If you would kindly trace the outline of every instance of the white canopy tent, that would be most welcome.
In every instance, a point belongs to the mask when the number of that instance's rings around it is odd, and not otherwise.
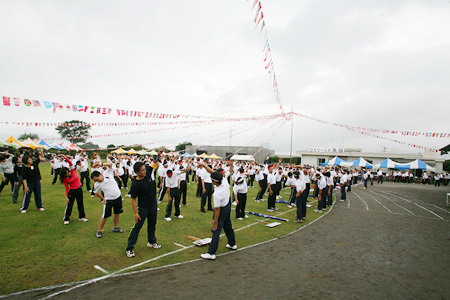
[[[240,155],[237,154],[233,155],[230,159],[230,160],[245,161],[256,161],[254,157],[252,156],[254,155]]]

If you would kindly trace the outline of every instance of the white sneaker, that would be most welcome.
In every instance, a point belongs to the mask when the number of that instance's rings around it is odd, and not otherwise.
[[[274,208],[275,212],[276,211],[280,209],[277,207]]]
[[[235,200],[233,203],[232,201],[232,205],[235,205],[236,207],[237,204]]]
[[[89,220],[86,218],[80,218],[79,221],[86,222]]]
[[[125,197],[131,197],[131,195],[130,194],[126,194]]]
[[[249,218],[249,216],[247,215],[243,216],[246,218]]]
[[[42,207],[38,209],[40,210],[38,211],[44,211],[46,210]]]
[[[26,213],[28,211],[24,210],[19,211],[22,213]]]
[[[95,196],[96,195],[91,195],[91,198],[94,198]]]
[[[307,205],[305,206],[309,208],[313,206],[309,204],[307,204]]]
[[[183,219],[185,217],[182,215],[178,215],[180,216],[174,216],[174,217],[179,219]]]
[[[291,205],[287,205],[288,208],[292,208],[292,206]]]
[[[171,221],[173,220],[169,217],[168,217],[163,218],[167,221]]]
[[[64,225],[69,225],[69,221],[64,221]]]
[[[243,220],[243,218],[241,217],[239,218],[237,219],[239,220]]]
[[[314,212],[321,213],[322,213],[322,210],[315,209]]]
[[[274,212],[274,210],[272,209],[267,209],[268,212]]]
[[[216,255],[212,254],[214,255],[212,255],[208,253],[204,253],[206,254],[201,254],[201,258],[209,260],[214,260],[216,259]]]
[[[233,250],[237,250],[237,245],[231,246],[228,244],[226,244],[226,248]]]
[[[158,206],[157,208],[158,212],[160,209]]]
[[[93,192],[91,191],[93,190],[88,190],[89,193]]]

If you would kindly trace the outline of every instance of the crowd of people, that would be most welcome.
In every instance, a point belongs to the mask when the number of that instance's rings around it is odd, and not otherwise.
[[[294,223],[302,223],[306,218],[308,197],[313,186],[312,198],[317,200],[316,213],[321,213],[333,204],[332,198],[335,188],[340,189],[340,201],[346,201],[346,194],[351,191],[352,186],[362,180],[365,189],[372,185],[375,177],[380,185],[386,180],[391,180],[396,183],[414,183],[414,176],[412,172],[395,170],[390,174],[383,173],[382,170],[373,171],[369,169],[355,170],[335,166],[317,167],[288,164],[282,164],[281,158],[277,163],[269,163],[269,156],[264,163],[240,161],[213,160],[200,158],[166,157],[161,150],[154,156],[120,155],[107,155],[105,163],[96,152],[92,158],[80,153],[73,156],[54,154],[47,157],[50,161],[53,185],[60,181],[65,187],[66,206],[63,219],[63,225],[69,225],[74,204],[77,203],[79,221],[87,222],[83,199],[83,185],[92,197],[99,197],[103,204],[103,210],[95,237],[102,238],[104,227],[109,217],[113,216],[113,233],[124,233],[119,226],[120,215],[123,211],[121,190],[126,189],[127,193],[124,197],[130,197],[135,223],[130,233],[126,250],[127,257],[135,257],[134,248],[142,227],[147,219],[147,246],[156,249],[162,248],[155,237],[158,205],[166,202],[164,221],[171,222],[172,218],[183,219],[182,210],[184,206],[188,206],[187,189],[191,182],[196,185],[196,197],[201,198],[199,212],[213,211],[212,232],[212,241],[206,254],[202,254],[203,259],[214,259],[222,229],[224,230],[228,240],[226,247],[233,250],[237,249],[231,218],[232,205],[235,205],[235,217],[237,221],[248,218],[246,207],[249,188],[257,188],[256,202],[268,202],[264,209],[269,213],[278,211],[278,204],[286,204],[288,208],[296,207]],[[43,212],[39,164],[44,158],[42,151],[13,154],[4,152],[0,154],[0,172],[2,176],[1,192],[6,185],[11,184],[12,202],[17,204],[21,185],[24,192],[20,213],[26,213],[33,193],[37,209]],[[422,184],[431,184],[431,179],[437,186],[448,185],[450,177],[448,173],[430,175],[424,171],[422,179]],[[285,188],[290,189],[289,198],[285,201],[280,193]]]

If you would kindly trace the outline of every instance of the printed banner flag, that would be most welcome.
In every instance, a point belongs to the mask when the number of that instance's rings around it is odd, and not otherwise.
[[[46,101],[44,101],[44,104],[45,108],[51,108],[52,106],[50,102]]]
[[[20,104],[20,98],[14,98],[14,104],[17,108]]]
[[[10,106],[10,97],[5,97],[4,95],[3,100],[3,105],[6,106]]]
[[[28,99],[24,99],[24,102],[25,106],[31,106],[32,104],[30,100]]]
[[[33,103],[34,107],[40,107],[41,106],[39,101],[37,100],[33,100]]]

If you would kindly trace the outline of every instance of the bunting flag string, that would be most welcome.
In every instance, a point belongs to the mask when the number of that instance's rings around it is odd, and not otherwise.
[[[261,27],[259,31],[259,37],[264,32],[263,38],[264,44],[263,52],[264,54],[264,59],[263,61],[266,69],[269,75],[272,80],[275,95],[275,99],[281,111],[281,115],[283,118],[290,117],[290,115],[285,114],[282,104],[281,100],[281,96],[278,89],[278,85],[275,73],[275,67],[273,63],[273,59],[271,53],[270,48],[266,26],[262,9],[261,0],[254,0],[251,10],[252,12],[256,6],[254,21],[256,30],[260,25]]]
[[[211,125],[215,123],[213,122],[205,122],[207,123],[198,124],[191,126],[193,125],[187,124],[189,125],[180,126],[165,128],[161,128],[146,130],[136,131],[130,132],[130,131],[119,133],[103,134],[95,135],[91,135],[87,137],[87,138],[99,138],[103,137],[120,136],[127,135],[140,134],[170,130],[178,129],[189,128],[206,125]],[[38,139],[41,140],[49,141],[58,140],[62,140],[62,138],[58,137],[60,138],[50,138]],[[84,138],[86,138],[86,137],[67,137],[63,139],[70,140],[74,140]]]
[[[380,139],[388,140],[399,144],[406,145],[410,147],[421,149],[437,153],[439,152],[439,150],[434,148],[431,148],[415,144],[409,143],[395,139],[388,138],[386,137],[373,134],[370,132],[362,130],[362,129],[351,126],[339,124],[321,120],[296,113],[291,113],[311,120],[326,124],[332,124],[346,129],[350,131],[356,132],[364,135],[369,136]],[[431,136],[433,135],[428,135]]]
[[[210,123],[230,122],[227,120],[200,120],[198,121],[192,120],[188,121],[178,121],[156,122],[88,122],[70,123],[64,122],[60,123],[40,122],[8,122],[0,121],[0,124],[5,125],[33,126],[38,127],[55,127],[59,126],[64,127],[74,127],[87,126],[96,127],[105,126],[109,127],[124,126],[157,126],[183,124],[197,124]],[[248,122],[258,121],[259,120],[250,120],[241,120]],[[270,117],[269,119],[274,119]]]
[[[262,133],[261,134],[257,136],[248,143],[247,144],[247,145],[240,148],[236,150],[236,151],[226,157],[231,157],[233,155],[237,153],[243,149],[247,146],[254,142],[254,141],[263,135],[266,135],[267,133],[267,131],[262,131]],[[269,139],[278,131],[285,122],[284,118],[280,123],[280,126],[277,127],[273,134]]]
[[[395,134],[400,134],[406,136],[411,136],[432,137],[439,137],[441,138],[450,137],[450,133],[435,132],[429,133],[431,132],[408,131],[390,130],[384,130],[371,128],[367,128],[358,126],[354,126],[336,123],[322,120],[294,112],[293,114],[301,117],[319,122],[325,124],[331,124],[335,126],[341,127],[352,131],[359,130],[365,131],[371,133],[379,133],[386,134],[384,133]],[[292,113],[287,113],[290,114]]]
[[[238,121],[255,120],[277,118],[284,116],[281,114],[255,117],[235,118],[218,117],[178,114],[170,113],[150,112],[124,109],[115,109],[108,107],[102,107],[73,104],[64,104],[59,102],[55,102],[38,100],[32,100],[6,96],[3,96],[3,107],[28,107],[41,108],[53,111],[54,114],[58,111],[81,112],[98,115],[113,115],[138,118],[169,119],[202,119],[222,121]],[[19,122],[23,125],[23,122]]]

